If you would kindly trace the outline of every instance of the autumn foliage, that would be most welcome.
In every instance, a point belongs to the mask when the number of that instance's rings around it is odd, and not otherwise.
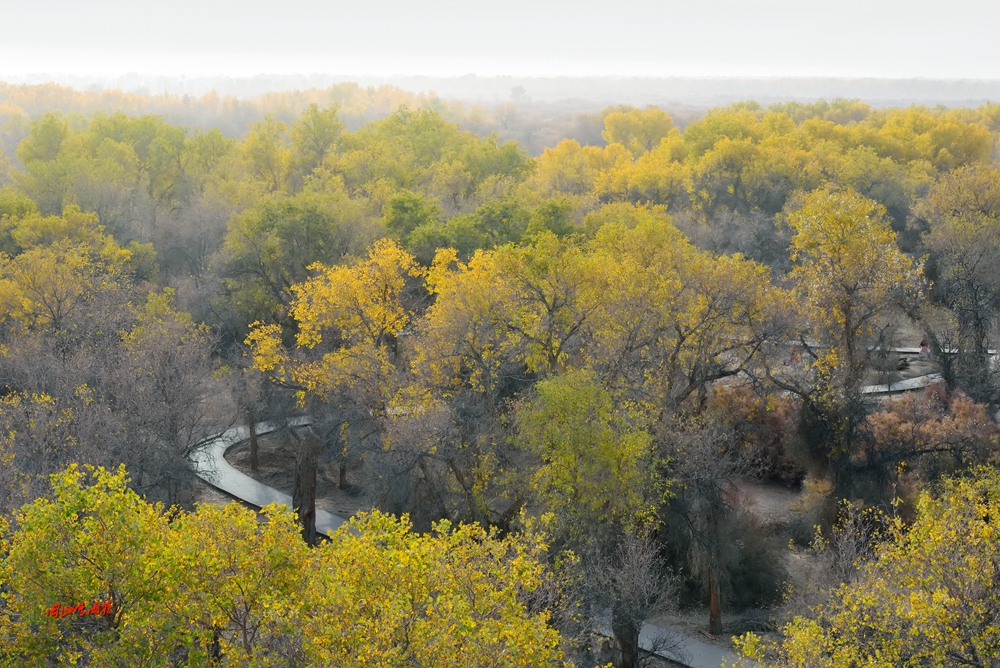
[[[798,617],[783,628],[783,639],[772,647],[751,633],[740,640],[743,651],[759,665],[829,667],[860,665],[879,667],[919,665],[993,665],[1000,652],[1000,629],[996,622],[1000,609],[997,532],[1000,528],[1000,481],[995,470],[979,469],[970,477],[945,480],[937,493],[922,492],[917,505],[915,522],[909,528],[897,519],[891,525],[888,540],[879,546],[873,559],[862,565],[856,582],[834,588],[826,602],[814,609],[810,617]]]
[[[845,508],[893,517],[888,543],[871,534],[848,584],[836,568],[827,574],[833,597],[786,628],[787,639],[762,654],[760,640],[746,637],[746,652],[792,665],[985,665],[995,651],[992,538],[997,474],[978,467],[997,463],[1000,171],[993,165],[1000,107],[875,109],[859,101],[733,105],[689,118],[624,105],[582,114],[550,136],[510,142],[518,107],[468,108],[425,95],[345,85],[247,100],[143,96],[0,84],[0,511],[5,519],[0,644],[9,663],[141,665],[557,665],[561,660],[639,666],[643,617],[678,600],[708,606],[710,630],[722,633],[730,609],[774,603],[784,590],[784,545],[845,524]],[[311,426],[281,432],[296,448],[292,496],[296,515],[270,507],[260,516],[237,506],[197,506],[187,458],[206,433],[235,416],[251,428],[251,470],[261,469],[257,421],[280,423],[309,413]],[[357,516],[327,543],[315,544],[317,479],[332,466],[339,493],[364,496],[379,511]],[[748,491],[760,478],[804,488],[796,519],[762,520]],[[874,398],[910,365],[941,372],[942,384],[902,397]],[[112,602],[108,614],[46,614],[57,601],[75,609],[81,601]],[[614,650],[598,658],[592,633],[610,610]],[[189,130],[149,111],[181,118],[221,119]]]
[[[53,493],[21,508],[3,537],[4,558],[0,570],[5,585],[0,613],[0,645],[5,664],[42,665],[82,662],[91,665],[219,665],[262,666],[296,661],[318,666],[422,665],[441,666],[550,666],[560,664],[559,634],[547,625],[547,612],[531,608],[527,597],[550,578],[541,560],[546,546],[537,535],[500,536],[475,525],[453,526],[444,521],[426,536],[411,532],[407,521],[376,513],[357,517],[319,548],[310,551],[300,539],[291,512],[275,506],[265,508],[263,517],[234,503],[224,506],[203,505],[191,514],[147,503],[128,488],[124,470],[82,472],[73,467],[53,478]],[[106,600],[109,615],[50,615],[51,600]]]

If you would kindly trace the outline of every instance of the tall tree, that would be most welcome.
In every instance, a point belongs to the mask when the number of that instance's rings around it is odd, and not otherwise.
[[[311,104],[293,124],[289,130],[290,146],[292,157],[292,178],[296,189],[301,186],[301,182],[322,164],[327,155],[335,150],[344,128],[344,123],[338,118],[338,109],[334,107],[322,110],[315,104]]]
[[[403,302],[408,279],[422,274],[412,257],[391,240],[383,239],[372,245],[367,258],[353,265],[325,267],[319,263],[310,267],[317,275],[294,287],[290,313],[297,326],[294,349],[288,350],[283,343],[279,325],[255,323],[247,340],[252,349],[254,366],[276,382],[295,389],[303,405],[334,412],[336,427],[361,422],[373,425],[384,417],[392,404],[392,381],[398,356],[398,338],[412,319],[412,310]],[[295,485],[305,505],[296,508],[308,534],[309,518],[315,515],[315,498],[308,492],[315,489],[317,447],[311,437],[302,441],[303,453],[296,468]],[[338,435],[341,429],[327,430],[332,435]]]
[[[883,206],[850,191],[823,190],[806,195],[801,207],[790,212],[788,218],[794,232],[791,243],[792,257],[796,264],[789,276],[792,287],[792,305],[800,315],[798,344],[803,349],[802,365],[772,367],[771,379],[782,388],[803,397],[814,430],[810,440],[820,451],[815,454],[824,461],[845,463],[857,443],[858,427],[866,414],[860,390],[877,351],[890,345],[892,309],[913,309],[922,295],[922,266],[899,250]]]
[[[991,166],[977,165],[959,169],[945,176],[932,188],[923,204],[924,213],[929,218],[930,229],[924,239],[926,246],[935,256],[941,275],[944,299],[955,315],[959,326],[958,357],[952,380],[977,400],[995,404],[1000,400],[998,383],[992,371],[990,350],[1000,343],[992,334],[1000,299],[1000,279],[996,270],[1000,257],[1000,171]]]
[[[625,108],[608,114],[604,119],[605,129],[601,136],[609,143],[619,143],[636,156],[654,149],[673,127],[673,119],[660,108],[649,106],[644,109]]]

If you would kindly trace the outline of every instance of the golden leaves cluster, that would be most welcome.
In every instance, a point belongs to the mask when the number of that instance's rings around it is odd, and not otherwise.
[[[60,328],[72,312],[97,290],[107,289],[129,272],[133,250],[119,246],[110,235],[105,234],[96,214],[82,213],[77,206],[69,206],[62,216],[44,217],[34,214],[13,221],[8,232],[10,240],[6,245],[16,251],[11,255],[0,252],[0,321],[8,317],[27,326]]]
[[[838,587],[827,602],[815,609],[812,618],[798,617],[784,628],[782,640],[773,648],[751,633],[740,640],[745,655],[765,665],[796,667],[837,668],[841,666],[869,666],[873,668],[908,666],[990,665],[1000,653],[1000,629],[995,622],[1000,614],[1000,540],[1000,478],[994,469],[979,469],[971,477],[944,481],[938,494],[923,493],[917,505],[917,520],[909,529],[898,521],[891,525],[891,535],[871,562],[863,565],[857,582]]]
[[[815,365],[828,374],[839,367],[858,377],[868,353],[867,348],[880,318],[889,308],[915,302],[921,295],[922,265],[899,250],[883,206],[854,192],[823,189],[807,195],[803,206],[789,214],[789,222],[795,232],[791,241],[792,259],[798,262],[790,275],[797,302],[814,340],[831,343]]]
[[[537,534],[501,537],[476,525],[438,524],[430,535],[413,533],[407,521],[376,513],[356,517],[319,548],[310,551],[300,538],[292,512],[274,505],[264,509],[263,517],[234,503],[225,506],[201,505],[193,514],[146,503],[128,488],[125,470],[91,469],[88,476],[74,466],[53,477],[53,494],[23,507],[16,517],[16,529],[4,527],[1,569],[4,605],[0,613],[0,656],[18,656],[26,665],[71,664],[85,657],[87,665],[173,665],[171,657],[182,651],[191,666],[225,665],[270,666],[296,659],[315,666],[551,666],[560,664],[559,635],[547,624],[547,613],[528,610],[522,595],[544,585],[544,544]],[[44,613],[53,603],[81,600],[112,600],[114,616],[53,619]]]
[[[309,268],[317,274],[303,283],[293,286],[294,297],[290,310],[298,326],[295,351],[289,352],[282,344],[280,327],[255,323],[247,339],[257,368],[272,375],[275,380],[295,386],[305,392],[325,395],[343,385],[366,381],[379,382],[392,372],[395,342],[410,321],[411,313],[401,302],[408,277],[420,277],[423,272],[412,257],[391,240],[383,239],[372,245],[366,258],[352,265],[327,267],[317,264]],[[319,355],[307,354],[319,346]]]
[[[710,215],[724,209],[762,210],[772,215],[781,209],[789,193],[798,190],[812,190],[828,182],[881,194],[888,200],[913,200],[918,190],[934,181],[936,174],[988,159],[991,142],[987,116],[913,108],[875,111],[862,104],[849,105],[841,100],[823,113],[818,106],[811,112],[793,104],[763,109],[750,102],[713,110],[680,132],[665,113],[656,109],[608,109],[603,116],[605,148],[583,146],[568,138],[543,153],[529,185],[542,193],[557,193],[605,202],[623,202],[693,209]]]

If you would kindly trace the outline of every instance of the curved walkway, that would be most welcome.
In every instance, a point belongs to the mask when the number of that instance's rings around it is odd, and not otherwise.
[[[247,427],[234,427],[224,432],[210,436],[193,447],[188,457],[195,474],[211,485],[249,504],[260,508],[272,502],[293,507],[292,497],[259,482],[232,467],[224,457],[226,450],[250,438]],[[346,519],[317,508],[316,513],[316,531],[328,536],[345,523]],[[255,426],[258,435],[270,433],[279,429],[284,425],[262,422]],[[304,426],[311,423],[310,417],[300,417],[288,421],[288,427]]]
[[[221,433],[210,436],[193,447],[188,456],[194,471],[204,481],[244,502],[259,508],[271,503],[283,504],[292,509],[292,497],[253,479],[231,466],[224,457],[226,450],[250,438],[247,427],[234,427]],[[645,624],[640,635],[640,645],[658,656],[692,668],[720,668],[724,661],[735,661],[735,655],[680,633]],[[316,531],[328,536],[346,523],[346,519],[317,508],[316,513]],[[258,435],[274,432],[285,425],[263,422],[257,424],[255,428]],[[289,420],[286,426],[297,427],[311,424],[311,419],[307,416]],[[669,649],[656,650],[656,638],[670,637]],[[605,619],[598,632],[609,636],[610,625]]]
[[[922,390],[929,386],[942,380],[943,376],[939,373],[935,373],[903,380],[890,384],[884,384],[864,386],[860,389],[860,394],[892,394],[909,391]]]

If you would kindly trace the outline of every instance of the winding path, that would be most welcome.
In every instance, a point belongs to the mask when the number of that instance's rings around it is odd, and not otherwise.
[[[864,386],[860,389],[860,394],[892,394],[909,391],[922,390],[933,384],[942,380],[943,376],[939,373],[935,373],[899,381],[889,384],[883,384]]]
[[[188,458],[196,475],[213,486],[249,504],[259,508],[271,503],[283,504],[293,509],[292,497],[259,482],[232,467],[224,457],[226,450],[250,438],[247,427],[234,427],[224,432],[208,437],[193,447]],[[328,536],[345,523],[347,519],[316,508],[316,532]],[[282,425],[263,422],[256,425],[256,434],[261,435],[278,430]],[[311,419],[307,416],[288,420],[288,426],[295,427],[311,424]]]
[[[196,475],[211,485],[246,503],[259,508],[271,503],[283,504],[292,509],[292,497],[253,479],[231,466],[224,457],[227,449],[249,439],[249,430],[245,427],[233,427],[221,433],[210,436],[195,445],[189,453],[188,458]],[[672,640],[670,649],[653,651],[659,656],[692,668],[720,668],[724,661],[733,661],[736,657],[731,653],[677,632],[645,624],[640,635],[640,645],[645,649],[653,648],[656,638],[667,636]],[[317,508],[316,513],[316,531],[328,536],[346,523],[346,519]],[[263,422],[255,426],[256,434],[261,435],[273,432],[284,426],[278,424]],[[311,425],[311,418],[305,416],[287,421],[287,426],[294,427]],[[599,625],[599,633],[610,635],[610,625],[607,619]]]

